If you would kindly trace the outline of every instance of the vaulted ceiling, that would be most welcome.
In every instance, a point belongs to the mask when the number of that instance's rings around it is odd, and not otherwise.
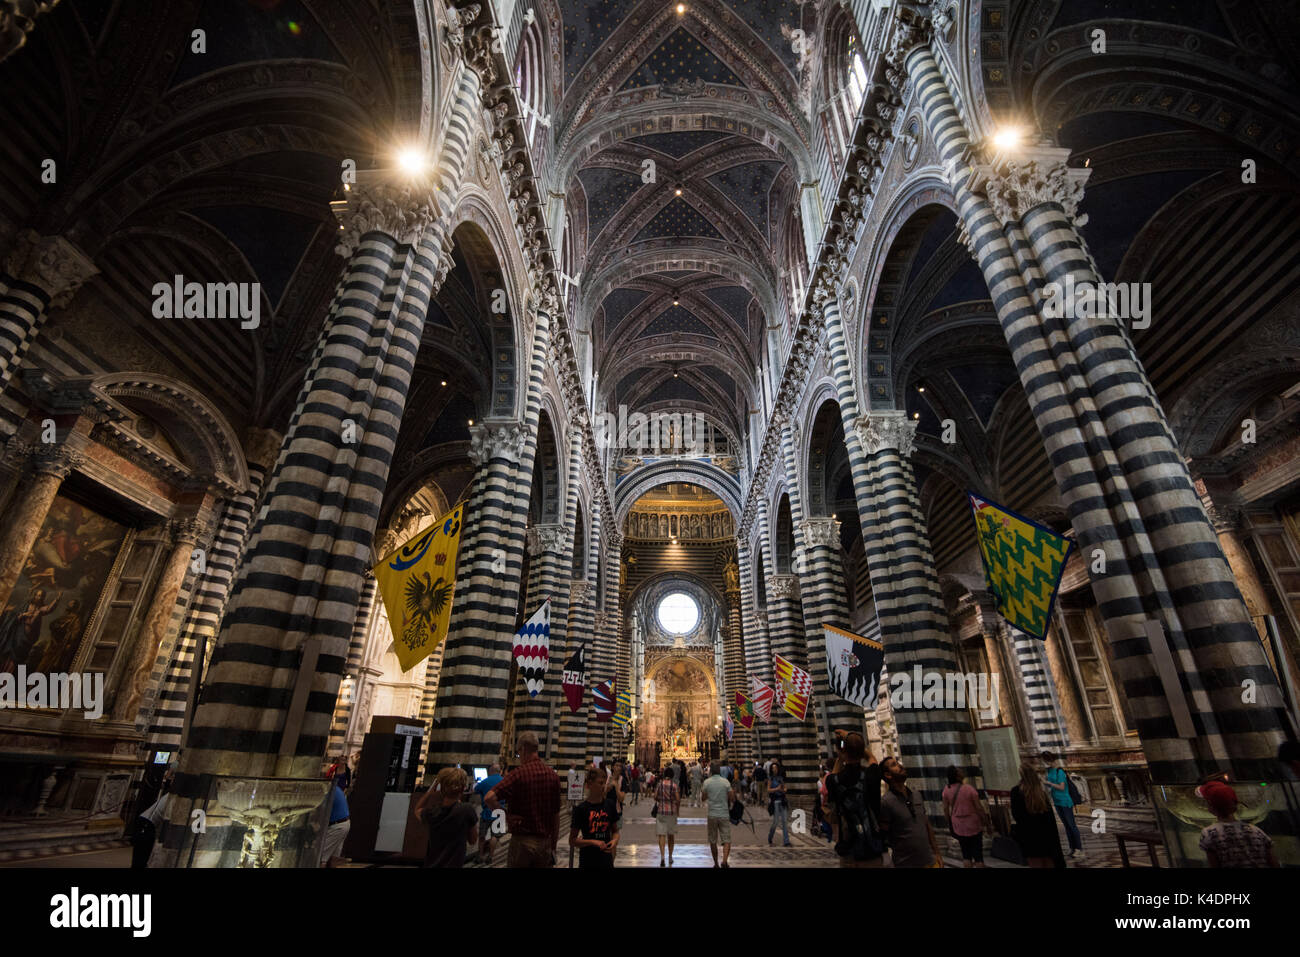
[[[779,237],[797,215],[796,179],[788,143],[808,144],[807,119],[798,107],[798,64],[789,36],[802,26],[803,6],[790,0],[697,0],[679,5],[659,0],[563,1],[560,6],[563,18],[563,93],[556,128],[564,190],[578,239],[583,290],[577,323],[591,333],[599,392],[608,405],[642,409],[677,406],[707,411],[736,436],[743,435],[757,385],[755,377],[782,274]],[[747,110],[767,111],[766,124],[746,122]]]

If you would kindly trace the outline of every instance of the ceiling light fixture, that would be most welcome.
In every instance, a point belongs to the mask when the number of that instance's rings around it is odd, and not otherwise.
[[[468,425],[472,426],[474,425],[474,421],[473,419],[469,419],[468,421]]]
[[[445,380],[441,380],[441,383],[440,383],[442,387],[446,387],[447,385],[447,381]]]
[[[684,14],[686,9],[685,4],[679,2],[676,6],[676,11],[679,16]]]
[[[920,393],[924,393],[925,389],[924,385],[919,385],[918,388],[918,392]]]
[[[675,191],[675,195],[679,197],[683,195],[683,190],[680,188],[676,188]]]
[[[913,419],[915,420],[919,419],[919,412],[914,412],[913,415]]]

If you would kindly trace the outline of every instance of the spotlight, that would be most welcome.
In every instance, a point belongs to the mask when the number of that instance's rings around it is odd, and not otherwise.
[[[469,418],[468,423],[469,427],[474,425],[474,420]]]
[[[683,192],[681,188],[676,188],[675,191],[675,195],[679,197],[682,196]]]
[[[686,9],[685,4],[679,2],[676,6],[676,12],[679,16],[684,14]]]
[[[919,412],[914,412],[913,415],[913,419],[915,420],[919,419]]]
[[[419,175],[425,172],[428,166],[426,153],[414,148],[404,148],[397,155],[397,162],[402,171],[411,176]]]
[[[918,388],[918,392],[920,393],[924,393],[925,389],[924,385],[919,385]]]
[[[447,386],[447,381],[445,380],[441,380],[440,384],[443,388]]]
[[[994,146],[1000,151],[1009,151],[1019,146],[1023,138],[1023,131],[1017,127],[1003,127],[994,134],[992,141]]]
[[[679,304],[679,300],[674,298],[673,303],[672,301],[673,306],[678,306]]]

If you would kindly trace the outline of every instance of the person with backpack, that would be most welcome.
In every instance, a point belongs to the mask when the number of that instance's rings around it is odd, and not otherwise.
[[[1068,858],[1073,861],[1083,856],[1081,837],[1075,818],[1074,807],[1082,802],[1081,795],[1065,770],[1063,764],[1055,754],[1045,751],[1040,756],[1047,766],[1046,782],[1057,815],[1064,827],[1070,847]]]
[[[823,810],[834,819],[836,839],[834,845],[839,864],[846,867],[884,867],[889,865],[879,825],[882,770],[866,747],[865,741],[860,734],[837,732],[839,752],[833,771],[826,778],[828,803]]]
[[[754,775],[753,773],[756,790],[756,797],[759,804],[767,804],[767,773],[765,763],[761,759],[755,764]]]

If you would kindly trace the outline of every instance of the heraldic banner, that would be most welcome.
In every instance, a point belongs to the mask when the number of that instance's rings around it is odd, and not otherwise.
[[[998,611],[1010,625],[1040,640],[1046,640],[1053,605],[1065,563],[1073,543],[1049,529],[968,491],[988,586],[995,599]]]
[[[824,625],[829,683],[832,692],[865,709],[874,709],[877,700],[879,679],[884,662],[883,646],[880,642],[828,625]]]
[[[457,506],[427,530],[388,556],[373,568],[377,586],[388,615],[394,637],[394,649],[403,671],[409,671],[431,654],[446,636],[453,602],[459,544],[462,527],[463,506]]]

